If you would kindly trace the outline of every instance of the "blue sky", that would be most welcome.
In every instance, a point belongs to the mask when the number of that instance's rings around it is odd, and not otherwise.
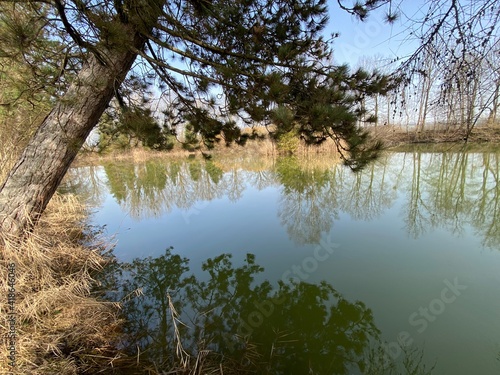
[[[340,36],[334,41],[334,63],[347,63],[352,66],[356,66],[360,57],[381,55],[390,59],[397,57],[403,58],[415,49],[415,44],[408,37],[409,18],[421,18],[425,9],[425,0],[414,0],[412,1],[401,1],[401,17],[392,24],[386,23],[384,19],[385,9],[380,9],[370,14],[365,22],[360,21],[346,12],[340,9],[336,3],[332,1],[329,9],[330,21],[326,31],[328,35],[333,32],[339,32]]]

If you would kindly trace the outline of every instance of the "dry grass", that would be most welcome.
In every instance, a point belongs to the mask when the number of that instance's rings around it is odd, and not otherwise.
[[[463,143],[466,136],[466,130],[463,128],[452,128],[448,130],[438,129],[430,129],[418,132],[412,129],[407,129],[403,127],[395,126],[380,126],[371,128],[369,130],[371,134],[375,139],[380,140],[384,143],[386,147],[392,147],[409,144],[422,143]],[[482,143],[486,142],[493,143],[500,143],[500,127],[496,126],[476,126],[472,131],[467,142],[476,143]]]
[[[104,162],[113,161],[123,161],[142,162],[154,158],[163,158],[168,155],[177,156],[186,156],[190,154],[186,151],[178,151],[174,152],[156,151],[141,148],[137,148],[126,151],[123,151],[101,154],[94,152],[85,152],[78,155],[72,166],[91,165],[100,165]]]
[[[268,137],[267,130],[259,130],[258,133],[266,138],[262,139],[248,140],[244,146],[233,144],[226,146],[223,142],[216,144],[215,148],[210,150],[203,148],[199,151],[189,151],[179,148],[169,151],[155,151],[146,149],[138,148],[127,151],[120,151],[102,154],[91,152],[80,153],[73,164],[74,166],[89,165],[99,165],[105,162],[127,160],[125,161],[142,162],[156,158],[172,158],[193,156],[212,155],[219,157],[239,159],[250,158],[257,156],[275,156],[280,153],[275,142]],[[299,143],[295,155],[303,157],[312,157],[320,155],[328,155],[340,159],[339,153],[333,140],[329,139],[319,146],[307,145],[303,142]]]
[[[243,146],[233,144],[227,147],[223,146],[216,147],[213,154],[228,156],[253,156],[257,155],[262,156],[274,156],[280,153],[275,142],[268,137],[263,138],[265,139],[250,140]],[[339,153],[333,140],[328,139],[320,145],[307,145],[303,142],[298,142],[298,146],[294,153],[298,156],[326,155],[339,156]]]
[[[17,340],[15,349],[17,365],[13,374],[65,374],[95,373],[99,370],[109,368],[116,352],[110,350],[113,340],[119,332],[119,322],[116,305],[93,298],[91,290],[95,284],[94,277],[103,267],[107,261],[102,245],[84,246],[84,242],[87,238],[84,232],[85,209],[74,197],[55,195],[35,231],[23,244],[18,246],[12,239],[5,238],[5,245],[0,250],[0,288],[2,297],[0,307],[0,334],[3,338],[8,331],[7,312],[8,264],[15,264],[15,311]],[[0,353],[0,368],[7,372],[13,368],[8,366],[7,343],[4,339]]]

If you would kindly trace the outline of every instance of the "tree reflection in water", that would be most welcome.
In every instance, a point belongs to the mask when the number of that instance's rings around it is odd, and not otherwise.
[[[203,274],[197,276],[189,275],[188,259],[175,255],[169,247],[162,256],[155,258],[136,259],[130,263],[116,264],[105,278],[106,288],[117,293],[123,304],[123,312],[126,319],[124,348],[132,355],[139,351],[142,362],[153,363],[157,369],[165,371],[180,365],[188,366],[194,363],[208,367],[215,366],[224,373],[287,374],[382,374],[399,373],[396,363],[383,351],[371,310],[363,302],[346,300],[332,285],[325,282],[314,284],[302,282],[286,283],[280,282],[275,287],[268,281],[256,282],[255,277],[264,270],[250,253],[239,267],[232,264],[231,255],[223,254],[205,261],[202,266]],[[418,370],[417,374],[428,373],[412,353],[406,369]],[[109,294],[112,299],[118,296]]]
[[[66,184],[61,187],[61,191],[74,191],[84,195],[92,195],[95,201],[103,200],[103,188],[106,184],[110,193],[129,215],[138,220],[150,217],[159,217],[176,207],[187,211],[201,201],[206,202],[225,197],[232,201],[240,199],[247,185],[261,190],[269,186],[277,187],[280,193],[278,215],[290,238],[298,244],[317,244],[323,232],[328,233],[341,213],[346,213],[355,220],[371,220],[378,217],[394,205],[397,199],[401,199],[403,220],[408,234],[416,238],[430,230],[443,227],[455,234],[463,233],[465,225],[471,225],[481,237],[484,246],[494,248],[500,246],[500,186],[498,182],[500,170],[500,153],[490,152],[474,153],[468,152],[426,153],[413,152],[387,154],[357,174],[340,165],[317,165],[309,160],[305,163],[297,158],[282,158],[259,164],[259,170],[246,164],[244,169],[214,161],[189,160],[167,161],[151,160],[141,164],[123,163],[109,163],[102,167],[107,180],[99,180],[94,166],[70,170]]]
[[[179,363],[177,348],[182,344],[192,363],[204,356],[205,363],[221,365],[225,373],[301,374],[310,372],[320,374],[382,374],[399,373],[385,353],[370,309],[361,302],[347,300],[331,285],[302,283],[273,285],[268,282],[256,282],[262,278],[262,270],[250,254],[240,267],[233,264],[230,255],[223,255],[207,260],[203,267],[204,274],[189,277],[188,261],[168,250],[164,255],[116,266],[116,272],[107,276],[108,290],[117,290],[118,296],[110,294],[110,300],[124,300],[124,311],[129,323],[126,327],[127,341],[122,344],[136,354],[139,347],[142,359],[150,361],[162,369],[168,369]],[[139,164],[109,164],[103,167],[90,167],[71,170],[66,190],[81,192],[102,201],[108,192],[135,219],[162,215],[173,209],[188,210],[198,203],[225,197],[232,201],[240,199],[248,187],[258,190],[270,188],[278,195],[278,216],[290,239],[299,244],[317,244],[323,232],[329,233],[342,214],[356,220],[371,220],[396,207],[404,225],[403,230],[414,238],[439,227],[457,235],[472,229],[485,246],[495,249],[500,246],[500,154],[496,152],[426,153],[411,151],[390,154],[356,174],[338,165],[319,166],[293,158],[271,159],[257,167],[233,165],[216,161],[150,161]],[[419,353],[410,351],[406,366],[418,369],[402,373],[423,373]],[[143,294],[136,297],[136,290],[142,290]],[[178,322],[174,310],[180,313]]]
[[[276,175],[281,187],[281,195],[279,205],[278,215],[290,238],[299,244],[318,244],[321,238],[322,233],[329,233],[335,221],[341,212],[349,213],[352,218],[367,220],[372,219],[380,215],[384,208],[389,208],[394,201],[396,194],[385,174],[387,160],[370,164],[361,172],[354,174],[348,169],[340,165],[334,165],[327,168],[313,165],[301,165],[299,159],[291,157],[277,159],[276,168]]]

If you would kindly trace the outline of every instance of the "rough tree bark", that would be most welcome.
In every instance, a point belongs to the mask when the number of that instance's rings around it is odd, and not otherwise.
[[[101,50],[100,60],[90,53],[75,81],[61,98],[40,126],[3,183],[0,187],[0,244],[2,234],[21,238],[33,228],[87,137],[98,121],[109,102],[131,68],[136,56],[135,50],[143,48],[144,40],[139,34],[130,30],[128,42]],[[100,61],[104,58],[105,62]]]

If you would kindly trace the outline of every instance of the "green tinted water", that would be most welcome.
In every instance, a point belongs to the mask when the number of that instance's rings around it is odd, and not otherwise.
[[[71,169],[65,188],[76,190],[96,206],[93,223],[105,226],[116,239],[115,255],[121,263],[121,273],[107,278],[115,299],[142,287],[143,296],[129,299],[124,310],[130,318],[129,343],[166,368],[176,355],[170,301],[188,327],[179,326],[185,350],[194,355],[204,348],[225,356],[210,359],[235,358],[250,372],[277,374],[377,374],[402,373],[405,359],[424,373],[434,365],[433,374],[500,374],[500,200],[500,154],[495,152],[433,153],[418,152],[390,153],[357,175],[337,164],[293,159],[222,161],[150,161],[140,164],[117,163]]]

